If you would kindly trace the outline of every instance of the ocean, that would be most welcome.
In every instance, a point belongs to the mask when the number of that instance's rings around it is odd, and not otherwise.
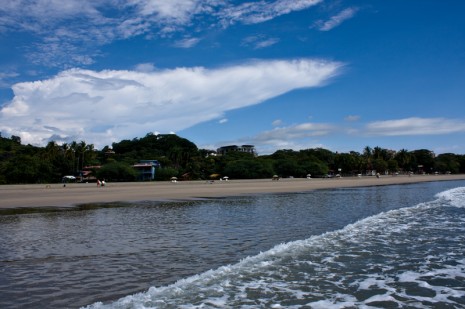
[[[0,212],[0,308],[321,308],[465,308],[465,180],[374,187],[331,189],[289,194],[267,194],[244,197],[198,200],[183,202],[142,202],[135,204],[110,204],[86,205],[70,210]]]

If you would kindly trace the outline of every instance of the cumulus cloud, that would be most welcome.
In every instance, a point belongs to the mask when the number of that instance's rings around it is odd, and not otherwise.
[[[0,110],[0,132],[17,135],[26,143],[43,145],[53,136],[60,136],[62,140],[71,139],[75,140],[84,139],[97,147],[101,147],[124,138],[133,138],[156,130],[161,132],[178,131],[202,122],[219,118],[227,111],[256,104],[298,88],[321,86],[334,76],[340,73],[342,63],[305,59],[292,60],[254,61],[234,66],[212,69],[202,67],[180,68],[148,72],[140,71],[95,71],[79,69],[71,69],[62,72],[50,79],[16,84],[12,87],[14,94],[13,99]],[[294,134],[304,131],[316,134],[324,129],[320,127],[312,127],[308,124],[294,127]],[[278,129],[267,134],[279,135],[285,129]]]
[[[323,21],[321,20],[316,22],[315,25],[320,31],[328,31],[338,26],[345,21],[352,18],[356,13],[359,10],[356,8],[347,8],[337,14],[333,16],[328,20],[327,21]]]
[[[463,120],[440,118],[426,118],[412,117],[409,118],[393,120],[377,121],[369,123],[364,130],[366,134],[370,135],[389,136],[425,135],[436,135],[465,132],[465,121]]]

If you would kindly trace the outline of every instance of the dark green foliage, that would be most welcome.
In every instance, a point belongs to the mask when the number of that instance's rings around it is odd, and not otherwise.
[[[321,162],[316,161],[314,162],[310,162],[306,163],[303,167],[305,169],[306,173],[311,175],[311,177],[323,177],[328,174],[329,170],[328,166]]]
[[[253,179],[260,178],[271,178],[274,173],[271,162],[267,160],[255,159],[246,160],[244,159],[239,159],[241,160],[229,161],[226,165],[222,176],[227,176],[231,178]]]
[[[330,173],[340,173],[345,176],[360,174],[407,172],[424,173],[465,173],[465,156],[449,153],[436,156],[432,151],[424,149],[410,151],[403,149],[397,152],[379,147],[365,147],[362,153],[352,151],[348,153],[335,153],[326,149],[319,148],[296,151],[289,149],[279,150],[270,155],[256,156],[252,154],[235,151],[222,156],[212,156],[213,150],[201,149],[188,140],[172,134],[166,135],[156,135],[149,133],[145,137],[122,141],[105,147],[100,151],[83,141],[60,145],[50,141],[45,147],[37,147],[29,145],[22,145],[19,137],[4,138],[0,136],[0,184],[60,182],[63,176],[70,175],[79,176],[86,166],[96,166],[86,170],[92,170],[94,176],[111,181],[133,181],[138,179],[138,173],[132,166],[142,160],[158,160],[162,167],[156,168],[155,179],[166,181],[175,176],[180,180],[210,179],[210,175],[227,176],[233,179],[268,178],[275,174],[284,177],[305,177],[310,174],[314,177],[323,177]]]
[[[457,173],[461,172],[461,169],[460,156],[450,153],[446,153],[444,154],[438,155],[435,161],[435,170],[441,173],[451,172],[452,173]],[[462,161],[463,163],[463,159],[462,157]]]
[[[11,158],[11,159],[6,162],[3,173],[2,173],[7,180],[8,183],[17,183],[21,184],[32,183],[37,183],[40,177],[39,172],[40,160],[31,156],[25,155],[20,154]]]
[[[179,171],[176,169],[172,167],[165,167],[163,168],[157,169],[155,176],[155,179],[158,180],[165,181],[169,180],[173,177],[175,177],[179,178]]]
[[[97,170],[97,179],[111,181],[133,181],[137,178],[137,173],[135,169],[129,165],[124,163],[116,162],[112,162],[102,166],[101,168]]]

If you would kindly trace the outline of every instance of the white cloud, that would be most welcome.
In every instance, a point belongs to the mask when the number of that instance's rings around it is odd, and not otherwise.
[[[270,38],[263,41],[257,42],[255,46],[255,49],[259,49],[268,47],[273,45],[279,42],[279,39],[275,38]]]
[[[151,17],[158,22],[161,22],[175,24],[187,24],[191,19],[192,15],[200,13],[209,7],[209,3],[207,2],[196,0],[172,0],[168,1],[164,0],[133,0],[128,3],[136,7],[140,15],[147,17]]]
[[[339,130],[337,127],[331,124],[323,123],[302,123],[284,127],[277,127],[271,130],[262,132],[252,137],[246,137],[233,141],[225,141],[215,147],[231,144],[250,144],[254,145],[260,154],[269,154],[274,152],[279,149],[291,149],[296,150],[320,147],[324,147],[317,139],[335,132]]]
[[[276,121],[275,119],[272,123],[272,124],[274,127],[282,125],[282,120],[278,119]]]
[[[226,27],[235,23],[253,24],[260,23],[291,12],[307,9],[321,2],[323,0],[293,0],[259,1],[234,4],[228,1],[204,0],[96,0],[92,1],[72,0],[61,1],[53,0],[8,0],[0,6],[0,31],[19,31],[31,33],[36,37],[26,48],[31,62],[48,66],[67,68],[92,64],[100,54],[98,51],[101,46],[117,40],[126,39],[137,36],[143,36],[147,38],[162,37],[170,37],[175,33],[183,31],[195,25],[195,31],[209,30],[213,27]],[[176,47],[189,48],[198,43],[199,39],[192,38],[178,41]],[[262,48],[275,44],[278,40],[273,38],[261,42],[255,47]]]
[[[175,42],[174,46],[180,48],[190,48],[198,44],[200,40],[199,38],[187,38],[180,40],[176,42]]]
[[[11,86],[11,82],[10,84],[9,80],[14,78],[18,76],[19,74],[15,72],[0,72],[0,88],[6,87],[10,87]]]
[[[44,145],[53,136],[59,136],[64,140],[71,139],[76,140],[83,139],[99,148],[125,138],[137,137],[156,130],[161,132],[176,131],[188,128],[196,124],[221,117],[227,111],[256,104],[298,88],[321,86],[340,72],[342,64],[319,60],[299,59],[295,60],[256,61],[234,66],[212,69],[200,67],[171,69],[150,72],[130,71],[96,71],[77,69],[64,71],[50,79],[33,82],[18,83],[13,86],[14,98],[0,110],[0,131],[6,134],[19,135],[25,143]],[[304,131],[316,133],[321,132],[324,128],[316,126],[312,128],[307,124],[294,127],[294,134]],[[284,128],[267,134],[284,135]]]
[[[252,24],[261,23],[282,15],[288,14],[294,11],[304,10],[323,1],[321,0],[278,0],[271,2],[262,1],[252,2],[246,2],[236,6],[230,6],[225,8],[218,14],[222,22],[225,26],[239,22],[246,24]]]
[[[134,69],[139,72],[153,72],[155,69],[155,67],[153,63],[141,63],[137,65],[136,65]]]
[[[223,124],[229,121],[228,120],[227,118],[222,118],[224,119],[220,119],[218,122],[219,124]]]
[[[325,21],[317,21],[315,25],[321,31],[328,31],[338,26],[343,22],[347,20],[352,18],[356,13],[359,10],[356,8],[347,8],[340,12],[336,15],[332,16],[329,20]]]
[[[369,123],[364,130],[364,133],[369,135],[390,136],[424,135],[436,135],[465,132],[465,121],[463,120],[440,118],[426,118],[410,117],[412,118],[399,119],[395,120],[377,121]]]
[[[311,137],[319,136],[323,136],[333,132],[337,128],[330,124],[312,123],[303,123],[285,127],[278,127],[271,130],[263,132],[258,135],[253,139],[256,141],[266,141],[275,140],[286,141],[304,138]]]
[[[349,115],[344,118],[346,120],[344,121],[353,122],[359,121],[361,117],[358,115]]]
[[[253,35],[255,36],[250,36],[245,38],[242,42],[243,47],[244,46],[253,46],[254,49],[259,49],[268,47],[273,45],[279,42],[279,38],[267,38],[262,35]]]

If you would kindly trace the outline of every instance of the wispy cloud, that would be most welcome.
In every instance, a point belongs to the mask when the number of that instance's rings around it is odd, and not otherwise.
[[[344,120],[350,122],[354,122],[359,121],[361,117],[358,115],[349,115],[345,117]]]
[[[282,123],[283,123],[281,119],[276,119],[278,120],[274,120],[272,123],[272,124],[274,127],[282,125]]]
[[[255,44],[255,49],[259,49],[268,47],[274,45],[279,42],[279,39],[275,38],[270,38],[268,39],[263,41],[257,42],[256,46]]]
[[[252,24],[261,23],[282,15],[288,14],[294,11],[298,11],[303,10],[322,2],[322,0],[278,0],[271,2],[262,1],[252,2],[246,2],[236,6],[229,6],[219,12],[218,15],[222,21],[223,25],[227,26],[238,22],[246,24]]]
[[[262,35],[253,35],[247,37],[243,39],[242,44],[244,46],[252,46],[254,50],[255,49],[259,49],[268,47],[276,44],[280,41],[279,40],[278,38],[269,38]]]
[[[304,10],[321,2],[321,0],[286,0],[247,2],[237,5],[230,2],[195,0],[133,0],[129,1],[117,0],[99,0],[91,1],[73,0],[61,1],[39,0],[8,0],[0,6],[0,32],[19,31],[32,33],[37,37],[36,41],[30,42],[29,60],[36,64],[66,68],[93,63],[99,55],[99,47],[114,41],[139,36],[149,38],[170,36],[195,24],[199,29],[211,29],[211,27],[227,27],[234,23],[253,24],[260,23],[294,11]],[[189,38],[177,42],[176,47],[189,48],[198,43],[199,39]],[[277,43],[277,39],[268,39],[257,44],[258,49]]]
[[[190,48],[198,44],[200,40],[199,38],[187,38],[180,40],[176,42],[175,42],[174,46],[180,48]]]
[[[271,140],[291,140],[309,137],[322,136],[326,135],[334,131],[336,127],[330,124],[312,123],[302,123],[294,125],[285,127],[277,127],[272,130],[263,132],[256,136],[254,140],[258,141]]]
[[[338,26],[345,21],[349,19],[353,18],[358,10],[358,8],[352,7],[343,10],[337,14],[325,21],[321,20],[316,22],[315,25],[320,31],[328,31]]]
[[[7,87],[11,87],[10,80],[18,76],[18,73],[14,72],[0,72],[0,88]]]
[[[254,136],[246,137],[231,141],[223,141],[222,144],[216,145],[216,147],[226,144],[254,144],[260,154],[268,154],[280,149],[291,149],[296,150],[320,147],[325,147],[317,140],[320,138],[338,131],[338,127],[327,123],[312,123],[302,123],[284,127],[277,127],[271,130],[261,132]]]
[[[419,135],[440,135],[461,132],[465,132],[465,121],[457,119],[435,118],[426,118],[413,117],[409,118],[393,120],[377,121],[367,124],[364,130],[364,134],[382,136],[396,136]]]
[[[160,70],[151,72],[137,71],[96,71],[77,69],[66,70],[50,79],[33,82],[18,83],[13,86],[14,98],[0,110],[0,131],[6,134],[19,135],[25,143],[44,144],[53,137],[60,136],[63,140],[82,138],[98,147],[110,144],[114,141],[139,136],[155,130],[162,132],[179,131],[202,122],[220,118],[224,112],[256,104],[298,88],[321,86],[334,76],[340,73],[342,63],[305,59],[283,61],[256,61],[234,66],[212,69],[200,67]],[[307,124],[288,129],[277,129],[264,135],[284,136],[284,133],[298,135],[300,131],[315,134],[321,133],[324,128]],[[51,122],[56,129],[48,127]]]

